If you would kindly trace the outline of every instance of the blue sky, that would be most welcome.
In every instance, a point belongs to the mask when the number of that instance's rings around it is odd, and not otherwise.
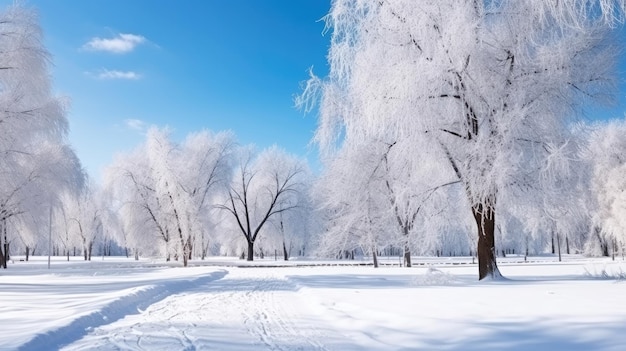
[[[316,115],[306,115],[294,108],[293,97],[300,92],[300,82],[308,78],[308,68],[312,66],[317,74],[323,76],[327,73],[326,55],[331,35],[322,35],[324,24],[320,19],[329,11],[330,0],[224,0],[220,1],[188,0],[184,1],[164,0],[30,0],[25,3],[38,9],[46,46],[52,55],[53,63],[52,75],[56,92],[71,99],[71,108],[68,115],[71,127],[70,140],[86,169],[98,181],[102,168],[111,162],[115,153],[127,151],[142,142],[144,129],[149,125],[170,126],[174,131],[174,138],[181,139],[189,132],[204,129],[216,130],[234,130],[241,144],[255,143],[260,149],[275,144],[307,158],[318,168],[317,150],[309,145],[316,123]],[[623,117],[626,110],[626,85],[622,82],[616,107],[590,111],[591,116]],[[620,67],[621,80],[626,79],[626,55],[622,55]],[[626,43],[626,31],[622,28],[618,37]],[[13,1],[1,0],[5,6]]]
[[[161,0],[142,1],[110,0],[105,1],[31,0],[25,3],[38,9],[46,46],[52,55],[53,63],[52,75],[56,92],[71,98],[71,108],[68,115],[71,127],[70,140],[86,169],[95,179],[99,179],[101,169],[111,162],[115,153],[130,150],[143,140],[142,130],[149,125],[170,126],[174,131],[174,138],[181,139],[189,132],[204,129],[216,130],[233,130],[241,144],[253,143],[262,148],[276,144],[316,163],[316,149],[308,146],[316,124],[315,115],[305,115],[294,107],[293,97],[300,91],[300,82],[308,78],[308,68],[312,66],[318,74],[325,74],[327,70],[325,57],[330,40],[329,35],[322,35],[324,24],[320,19],[328,12],[331,0],[273,0],[183,1]]]

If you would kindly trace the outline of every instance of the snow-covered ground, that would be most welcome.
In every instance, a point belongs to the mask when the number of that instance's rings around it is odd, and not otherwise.
[[[158,261],[134,261],[123,258],[95,259],[91,262],[54,260],[49,271],[43,258],[12,264],[9,269],[0,271],[0,350],[347,350],[624,350],[626,346],[626,263],[620,259],[615,261],[568,256],[561,264],[552,257],[544,257],[522,264],[523,258],[506,258],[499,266],[509,281],[476,282],[477,269],[468,258],[415,259],[429,264],[412,268],[329,265],[337,262],[291,261],[285,266],[279,261],[254,262],[266,267],[247,267],[244,261],[219,259],[191,263],[199,266],[184,268]]]

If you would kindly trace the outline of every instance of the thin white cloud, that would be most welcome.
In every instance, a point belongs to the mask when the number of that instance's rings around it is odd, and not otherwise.
[[[118,54],[124,54],[132,51],[139,45],[145,42],[146,38],[140,35],[122,33],[117,36],[112,38],[103,38],[95,37],[81,47],[85,50],[92,51],[103,51]]]
[[[136,72],[132,71],[128,71],[110,70],[104,69],[99,72],[94,74],[89,72],[88,74],[93,76],[98,79],[105,80],[137,80],[141,78],[141,75]]]
[[[123,121],[127,128],[138,131],[142,131],[146,128],[146,124],[144,121],[137,119],[127,119]]]

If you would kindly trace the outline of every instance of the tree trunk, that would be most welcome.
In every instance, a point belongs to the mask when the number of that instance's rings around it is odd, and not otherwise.
[[[3,243],[4,253],[3,262],[3,266],[6,270],[7,264],[10,258],[9,253],[9,244],[7,238],[7,227],[6,222],[5,220],[3,227],[4,245]]]
[[[615,261],[615,256],[617,243],[615,238],[613,238],[612,243],[612,261]]]
[[[287,251],[285,242],[283,240],[283,251],[284,261],[288,261],[289,260],[289,256],[288,251]]]
[[[562,261],[561,252],[561,247],[560,236],[557,232],[556,236],[557,236],[558,255],[558,261],[560,262]]]
[[[376,249],[372,249],[372,253],[373,259],[374,268],[378,268],[379,266]]]
[[[412,267],[411,258],[411,253],[409,248],[407,247],[409,246],[405,246],[404,251],[404,263],[405,267]]]
[[[471,209],[477,225],[478,235],[478,241],[477,252],[479,271],[479,280],[487,278],[499,278],[501,275],[497,266],[495,252],[495,212],[493,208],[489,207],[485,208],[482,204],[478,204]]]
[[[28,261],[29,259],[30,250],[29,246],[26,246],[25,251],[26,251],[25,254],[25,261]]]
[[[248,261],[253,261],[254,257],[254,251],[253,253],[254,247],[254,242],[249,240],[248,243],[247,260]]]
[[[0,236],[0,266],[5,269],[7,268],[7,264],[5,254],[3,250],[4,245],[1,243],[3,243],[2,236]]]
[[[565,239],[566,245],[566,252],[569,256],[570,252],[570,248],[568,236],[566,235]]]

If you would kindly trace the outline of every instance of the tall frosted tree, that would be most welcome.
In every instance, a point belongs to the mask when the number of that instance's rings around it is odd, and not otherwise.
[[[4,257],[8,254],[8,249],[11,233],[7,234],[7,220],[19,215],[30,216],[21,219],[22,224],[31,226],[38,222],[32,218],[42,217],[42,213],[48,213],[51,206],[55,206],[57,191],[64,188],[80,188],[84,179],[80,164],[73,151],[66,143],[68,124],[65,113],[66,103],[51,93],[51,82],[49,72],[49,55],[42,43],[42,34],[35,11],[19,5],[13,5],[0,13],[0,169],[2,169],[2,181],[0,187],[0,226],[2,226]],[[34,245],[36,240],[24,240],[24,246]],[[30,233],[38,232],[31,228]],[[0,262],[6,267],[6,261]]]
[[[206,131],[189,135],[182,143],[173,142],[167,129],[151,128],[147,133],[146,142],[131,153],[119,156],[113,164],[108,167],[105,178],[107,191],[119,209],[118,213],[122,226],[117,229],[123,233],[122,237],[126,243],[135,249],[142,249],[148,253],[159,253],[180,258],[186,266],[194,251],[197,242],[205,256],[210,233],[208,233],[210,211],[217,196],[225,191],[231,170],[230,158],[234,143],[232,133],[213,134]],[[155,237],[160,244],[158,248],[153,244]]]
[[[624,1],[591,1],[577,0],[445,1],[382,0],[374,1],[334,0],[326,23],[333,30],[329,55],[330,73],[324,81],[314,77],[309,81],[299,102],[303,104],[318,98],[320,119],[316,139],[327,153],[339,148],[343,139],[387,138],[412,139],[412,145],[405,151],[414,154],[429,149],[430,161],[448,167],[447,179],[455,178],[460,182],[476,227],[479,279],[500,277],[495,252],[496,215],[501,204],[517,205],[554,184],[568,159],[561,149],[569,140],[567,122],[587,101],[604,98],[611,81],[614,52],[606,40],[607,25],[623,17]]]

